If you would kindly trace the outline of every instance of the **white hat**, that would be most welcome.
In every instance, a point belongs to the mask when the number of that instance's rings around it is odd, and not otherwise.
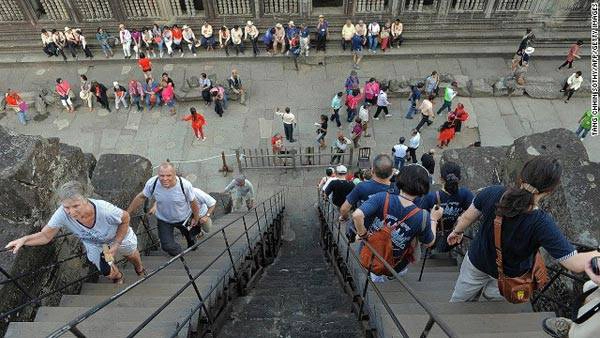
[[[66,26],[65,28],[64,26],[64,31],[66,31],[70,30],[70,28]]]
[[[322,15],[319,15],[319,18],[324,18],[324,15],[320,14]]]
[[[182,29],[187,29],[190,27],[187,25],[183,25]]]
[[[114,81],[113,84],[113,86],[117,87],[118,85],[119,87],[119,83],[116,81]]]
[[[293,21],[289,21],[288,25],[293,26],[294,24],[294,22]]]
[[[336,168],[336,172],[339,174],[346,174],[347,172],[347,167],[343,165],[338,165]]]
[[[283,27],[281,23],[277,23],[276,26],[278,28],[282,28]]]
[[[247,26],[252,26],[253,24],[253,22],[249,20],[248,22],[247,20]]]
[[[525,49],[525,53],[530,54],[534,53],[535,49],[534,47],[528,47]]]

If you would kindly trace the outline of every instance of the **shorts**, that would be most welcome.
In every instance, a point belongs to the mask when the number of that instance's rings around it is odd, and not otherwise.
[[[101,258],[103,244],[99,244],[87,242],[84,241],[83,243],[86,250],[87,257],[89,261],[93,263],[101,272],[103,270],[101,266],[103,258]],[[137,248],[137,237],[130,227],[127,233],[118,250],[118,254],[122,255],[127,256],[131,255]]]
[[[171,100],[167,102],[167,106],[171,108],[175,107],[176,101],[175,103],[175,99],[171,99]]]
[[[352,55],[356,55],[357,56],[362,57],[363,55],[364,54],[362,49],[360,50],[354,50],[352,51]]]

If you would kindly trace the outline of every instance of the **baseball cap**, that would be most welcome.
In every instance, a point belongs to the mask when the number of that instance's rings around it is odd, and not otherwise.
[[[346,174],[347,172],[347,167],[343,165],[338,165],[336,168],[336,172],[340,174]]]

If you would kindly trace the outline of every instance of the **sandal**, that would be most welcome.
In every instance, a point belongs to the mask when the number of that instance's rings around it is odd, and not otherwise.
[[[114,284],[116,284],[120,285],[124,283],[124,277],[123,272],[120,271],[119,274],[120,272],[120,277],[116,279],[114,279],[112,280]]]
[[[136,270],[135,271],[138,276],[141,276],[146,277],[147,275],[146,269],[144,268],[143,267],[140,271]]]

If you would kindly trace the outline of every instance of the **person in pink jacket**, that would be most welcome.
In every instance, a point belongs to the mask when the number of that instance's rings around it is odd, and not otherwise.
[[[365,100],[371,104],[371,106],[375,106],[377,103],[377,97],[380,90],[380,86],[378,82],[377,82],[375,78],[370,78],[368,82],[366,83],[364,88]]]
[[[161,94],[161,98],[164,104],[168,106],[169,107],[169,111],[171,115],[175,115],[176,114],[175,109],[175,105],[174,90],[172,84],[173,83],[167,83],[167,86],[162,89]]]
[[[71,89],[69,82],[60,78],[56,78],[56,85],[55,89],[60,98],[61,102],[68,112],[73,113],[75,110],[72,102],[70,97]]]

